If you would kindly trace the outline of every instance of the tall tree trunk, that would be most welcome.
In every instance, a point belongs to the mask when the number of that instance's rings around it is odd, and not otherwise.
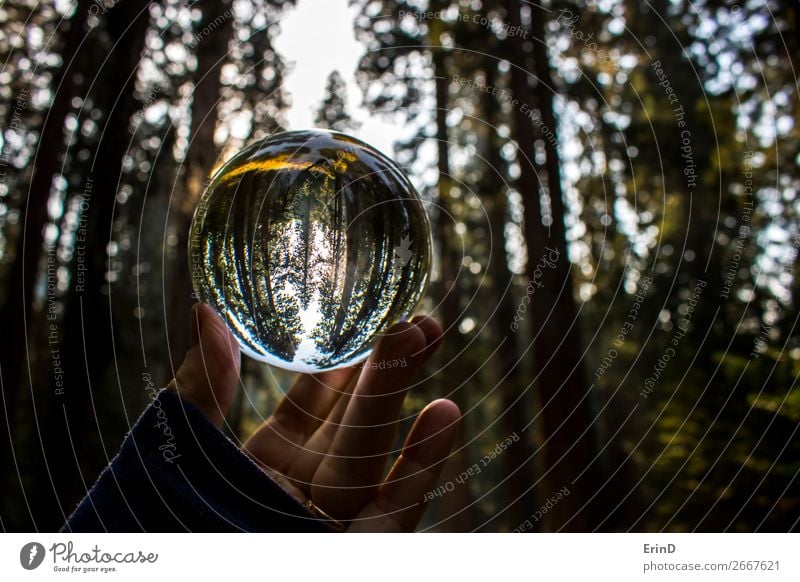
[[[446,57],[441,49],[436,49],[434,56],[434,67],[436,82],[436,130],[438,160],[437,164],[438,174],[438,207],[435,227],[440,253],[440,287],[439,296],[442,322],[448,336],[456,335],[457,331],[456,326],[459,316],[459,297],[456,282],[460,261],[454,246],[454,220],[451,207],[452,193],[452,180],[450,170],[448,130],[446,120],[448,109],[448,91],[449,81],[447,70]]]
[[[434,28],[429,42],[434,46],[433,53],[436,99],[436,133],[438,157],[438,205],[435,235],[439,244],[440,258],[440,278],[437,297],[440,309],[438,315],[445,331],[444,341],[439,357],[447,374],[449,389],[459,388],[451,397],[465,414],[468,410],[467,385],[462,385],[465,378],[464,369],[456,360],[461,344],[461,338],[458,331],[459,307],[459,291],[456,279],[459,271],[460,257],[455,247],[455,232],[451,205],[452,195],[452,183],[449,153],[449,133],[446,120],[449,109],[449,88],[448,60],[443,48],[439,47],[439,36]],[[470,510],[471,498],[467,485],[462,485],[442,498],[441,511],[446,518],[441,525],[441,530],[462,532],[471,530]],[[447,483],[470,466],[463,433],[465,429],[463,423],[454,446],[456,450],[443,469],[442,481]]]
[[[544,446],[542,500],[553,498],[565,486],[570,493],[558,501],[545,515],[544,530],[584,531],[592,529],[598,522],[598,499],[589,503],[601,481],[595,461],[595,445],[592,428],[593,418],[588,390],[583,377],[582,354],[565,233],[565,212],[557,147],[557,127],[553,110],[553,87],[544,32],[545,12],[533,3],[530,9],[533,55],[528,55],[519,39],[510,39],[514,56],[511,71],[512,90],[521,105],[514,108],[514,133],[519,146],[520,177],[519,184],[524,203],[525,235],[528,252],[527,272],[534,290],[531,296],[534,362],[541,413],[541,429]],[[535,130],[545,142],[547,186],[549,190],[552,226],[543,225],[540,197],[542,187],[533,164]],[[533,61],[537,81],[536,96],[542,123],[536,123],[521,106],[531,93],[528,78],[529,65]],[[509,22],[511,26],[522,26],[520,0],[509,0]]]
[[[188,347],[188,319],[190,306],[194,301],[189,267],[188,246],[189,229],[194,211],[206,184],[206,179],[217,161],[219,153],[214,143],[214,134],[218,120],[218,102],[220,97],[221,83],[220,70],[226,59],[229,41],[233,33],[233,19],[228,11],[232,10],[230,2],[220,2],[217,6],[207,2],[202,4],[203,17],[198,27],[200,37],[197,46],[198,65],[193,77],[194,87],[191,118],[190,142],[184,161],[180,191],[173,196],[171,207],[171,222],[178,240],[170,271],[171,287],[167,318],[171,358],[175,367],[180,363]]]
[[[8,489],[17,486],[7,481],[17,474],[11,455],[14,438],[19,395],[30,386],[27,365],[30,361],[28,347],[33,295],[42,255],[43,231],[47,218],[47,209],[53,180],[62,162],[65,143],[64,130],[66,118],[71,108],[71,101],[76,92],[76,64],[85,34],[85,26],[90,0],[79,0],[71,19],[63,21],[64,41],[61,51],[63,66],[53,80],[54,94],[53,101],[44,121],[38,141],[29,190],[21,220],[23,227],[17,242],[14,262],[8,277],[10,283],[0,317],[4,329],[0,337],[0,374],[2,378],[2,397],[0,401],[0,416],[8,424],[0,432],[0,466],[5,468],[0,479],[0,499],[21,498],[7,494]]]
[[[530,426],[532,415],[528,387],[520,381],[518,337],[511,329],[516,310],[512,283],[513,275],[507,262],[505,226],[507,221],[507,206],[504,163],[501,157],[496,129],[500,124],[500,107],[492,93],[483,91],[481,111],[485,121],[485,155],[486,163],[482,183],[482,197],[488,216],[491,233],[491,251],[488,271],[491,281],[491,291],[497,304],[491,324],[495,340],[498,344],[496,368],[503,408],[504,437],[515,434],[520,437],[503,455],[507,479],[508,502],[503,513],[503,520],[512,530],[525,521],[535,510],[534,472],[533,467],[533,432]],[[489,58],[484,69],[486,86],[497,87],[496,60]]]
[[[104,439],[120,433],[116,411],[108,404],[116,390],[107,385],[109,368],[114,362],[114,330],[108,273],[108,245],[113,236],[113,219],[117,194],[123,178],[123,159],[130,146],[130,120],[139,106],[132,93],[149,22],[149,0],[128,0],[116,4],[105,14],[103,23],[110,47],[99,45],[110,52],[87,95],[105,115],[89,176],[83,191],[87,196],[85,240],[77,239],[75,257],[85,256],[85,273],[73,269],[73,286],[67,299],[59,357],[63,373],[63,387],[53,377],[49,392],[37,396],[33,405],[38,409],[37,416],[46,420],[39,427],[42,438],[41,474],[37,480],[43,489],[35,493],[36,503],[32,510],[37,526],[49,530],[58,528],[107,461],[109,456]]]

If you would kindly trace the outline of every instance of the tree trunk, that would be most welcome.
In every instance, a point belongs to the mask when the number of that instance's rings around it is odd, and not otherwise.
[[[89,194],[87,200],[85,240],[77,239],[76,256],[85,253],[85,271],[83,276],[73,267],[73,286],[65,302],[65,315],[59,352],[64,382],[62,387],[52,378],[49,392],[40,396],[33,405],[39,410],[37,416],[46,420],[39,427],[43,444],[40,470],[46,472],[36,479],[43,489],[36,492],[32,513],[38,527],[48,530],[57,529],[108,460],[105,439],[121,437],[118,417],[108,395],[117,393],[108,385],[109,369],[115,358],[112,308],[107,278],[108,264],[107,247],[113,236],[113,219],[118,189],[123,179],[123,159],[130,146],[130,120],[139,106],[132,93],[149,23],[149,0],[127,0],[113,6],[104,16],[110,52],[89,92],[94,105],[105,113],[105,121],[99,129],[100,136],[84,191]]]
[[[499,103],[488,90],[482,94],[482,115],[486,122],[485,151],[486,166],[482,182],[482,197],[487,211],[491,233],[491,250],[488,271],[493,299],[498,302],[491,323],[494,337],[499,347],[496,353],[496,369],[502,402],[504,434],[502,438],[515,434],[520,437],[504,454],[507,482],[508,502],[503,512],[503,521],[511,530],[524,522],[535,510],[534,472],[532,460],[534,455],[532,430],[529,423],[533,415],[527,386],[520,381],[518,336],[510,330],[516,310],[513,288],[513,276],[507,261],[505,227],[507,220],[507,207],[505,179],[505,165],[501,157],[496,131],[501,122]],[[484,71],[486,86],[497,87],[496,61],[489,58]]]
[[[170,354],[175,369],[180,364],[188,347],[188,319],[190,307],[194,300],[189,266],[188,247],[189,230],[194,211],[206,184],[206,180],[217,160],[219,152],[214,143],[214,134],[218,120],[218,105],[221,87],[220,71],[228,51],[228,44],[233,32],[233,18],[225,14],[231,7],[227,1],[212,9],[210,3],[202,4],[203,16],[198,28],[200,37],[197,46],[198,65],[193,77],[194,87],[191,118],[190,143],[184,160],[181,190],[172,197],[171,220],[177,239],[174,257],[170,271],[171,284],[169,310],[167,314]]]
[[[449,80],[447,69],[447,58],[442,48],[434,47],[433,55],[436,95],[436,133],[438,157],[437,165],[439,173],[438,188],[439,194],[435,235],[439,244],[440,258],[440,278],[437,297],[440,308],[438,316],[445,331],[444,339],[439,356],[448,379],[447,389],[459,388],[451,396],[464,414],[468,411],[467,385],[462,383],[465,378],[463,368],[456,360],[461,344],[461,338],[458,330],[459,308],[459,289],[456,281],[461,258],[454,247],[455,232],[451,204],[452,184],[449,155],[449,133],[446,120],[449,104],[448,94]],[[441,508],[444,519],[441,524],[441,530],[462,532],[471,530],[470,510],[471,498],[467,485],[462,485],[446,495],[442,501]],[[465,427],[462,425],[454,445],[454,451],[443,468],[442,483],[451,480],[470,467],[464,436]],[[431,35],[431,44],[437,45],[438,35]]]
[[[553,89],[544,31],[545,12],[533,3],[530,7],[533,55],[527,54],[519,39],[510,39],[514,54],[511,75],[512,91],[521,104],[514,108],[514,133],[519,146],[520,177],[519,184],[524,203],[525,232],[528,254],[528,269],[532,322],[535,378],[541,411],[541,432],[544,445],[541,465],[543,472],[542,503],[554,498],[565,486],[570,494],[558,500],[545,516],[544,530],[583,531],[592,529],[598,522],[598,499],[588,502],[602,482],[598,475],[592,427],[593,417],[582,368],[582,354],[565,233],[565,212],[557,147],[557,129],[553,108]],[[542,186],[533,163],[535,130],[545,142],[547,186],[549,190],[552,226],[543,225],[540,195]],[[529,95],[528,71],[532,56],[535,69],[537,106],[541,114],[541,124],[529,115],[530,109],[521,108]],[[509,22],[511,26],[521,26],[520,0],[509,0]]]
[[[448,337],[457,334],[456,326],[459,316],[458,291],[456,281],[460,262],[454,248],[455,233],[451,203],[452,180],[450,170],[448,130],[446,120],[448,109],[448,89],[449,81],[447,74],[446,57],[440,49],[434,53],[434,67],[436,82],[436,132],[438,159],[437,166],[439,175],[438,182],[438,207],[435,228],[440,251],[440,294],[441,318]]]
[[[53,80],[54,96],[50,109],[45,118],[38,141],[29,190],[21,220],[23,227],[17,241],[14,262],[7,279],[10,283],[0,319],[3,323],[3,332],[0,336],[0,371],[2,375],[2,398],[0,402],[0,417],[6,419],[7,428],[0,430],[0,465],[6,468],[0,481],[0,495],[4,500],[9,498],[8,488],[18,486],[17,480],[13,486],[8,480],[15,473],[11,453],[15,430],[19,395],[30,386],[27,366],[30,361],[28,350],[33,294],[42,255],[43,231],[47,218],[47,210],[53,178],[58,172],[63,159],[65,143],[64,128],[66,118],[71,108],[71,100],[76,92],[76,72],[74,67],[85,36],[85,24],[90,0],[78,0],[72,19],[62,22],[66,28],[62,50],[63,66]]]

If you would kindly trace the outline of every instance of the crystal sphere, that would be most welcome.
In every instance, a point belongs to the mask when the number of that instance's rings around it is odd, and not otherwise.
[[[214,306],[236,337],[244,353],[256,359],[289,370],[311,373],[353,365],[368,356],[379,336],[393,324],[410,317],[426,290],[431,268],[431,238],[429,222],[420,197],[396,163],[364,142],[340,133],[318,130],[280,132],[243,149],[214,173],[197,206],[190,231],[190,269],[194,290],[200,300]]]

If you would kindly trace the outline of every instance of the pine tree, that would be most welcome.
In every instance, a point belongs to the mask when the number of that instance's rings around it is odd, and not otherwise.
[[[317,127],[339,131],[345,131],[349,129],[356,129],[361,125],[351,118],[347,108],[347,91],[345,82],[340,73],[334,69],[327,78],[325,89],[325,95],[315,118],[315,123]]]

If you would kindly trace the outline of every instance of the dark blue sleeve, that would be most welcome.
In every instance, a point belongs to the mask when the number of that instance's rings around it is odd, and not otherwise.
[[[61,531],[74,532],[202,531],[319,532],[332,531],[308,511],[271,479],[229,439],[213,426],[197,408],[181,399],[172,391],[162,390],[147,408],[126,437],[119,452],[69,518]]]

